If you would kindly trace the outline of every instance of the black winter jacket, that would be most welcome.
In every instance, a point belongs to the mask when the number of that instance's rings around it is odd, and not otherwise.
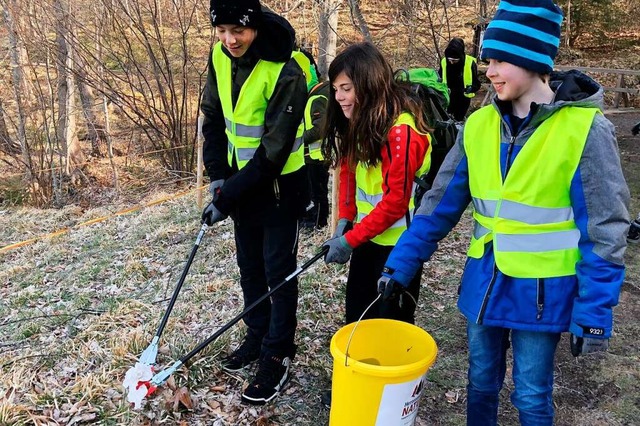
[[[281,176],[281,172],[291,152],[298,127],[302,120],[307,97],[306,82],[303,72],[295,60],[291,59],[295,41],[295,32],[287,20],[263,8],[263,22],[254,41],[247,52],[241,58],[233,58],[223,46],[222,51],[232,59],[233,102],[234,107],[240,90],[259,59],[276,62],[285,62],[266,110],[265,125],[266,130],[253,158],[239,171],[235,163],[230,167],[227,158],[228,141],[225,131],[225,122],[217,87],[216,71],[210,53],[207,81],[204,89],[201,108],[204,115],[203,130],[204,139],[203,152],[204,164],[211,180],[226,179],[225,183],[214,199],[214,204],[221,212],[231,215],[236,222],[251,221],[279,222],[283,219],[300,217],[308,202],[308,191],[304,168],[296,172]]]

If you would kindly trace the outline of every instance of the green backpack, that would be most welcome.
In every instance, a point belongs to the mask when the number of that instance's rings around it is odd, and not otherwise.
[[[459,130],[455,122],[449,115],[446,110],[449,104],[449,90],[446,84],[442,82],[436,70],[429,68],[415,68],[407,70],[403,69],[395,71],[396,80],[411,83],[411,88],[421,100],[423,105],[423,115],[426,121],[433,130],[432,135],[431,167],[428,173],[413,180],[419,185],[414,202],[417,208],[424,192],[430,189],[437,173],[444,159],[454,144]]]

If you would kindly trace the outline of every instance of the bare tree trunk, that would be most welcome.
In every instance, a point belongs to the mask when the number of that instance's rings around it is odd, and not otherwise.
[[[372,38],[367,24],[361,11],[359,5],[359,0],[347,0],[350,8],[352,20],[354,24],[362,34],[366,41],[372,42]]]
[[[3,3],[3,17],[8,31],[10,55],[10,61],[12,70],[12,80],[17,112],[17,137],[20,147],[22,160],[24,164],[25,174],[25,179],[30,183],[32,179],[32,167],[30,157],[29,147],[26,138],[26,122],[21,89],[24,87],[22,63],[20,61],[21,56],[18,39],[11,12],[9,8],[9,4]]]
[[[95,100],[90,88],[85,82],[87,77],[83,64],[76,63],[76,83],[82,106],[83,113],[85,118],[87,131],[87,137],[91,143],[92,151],[92,155],[96,157],[101,157],[100,144],[101,142],[98,130],[97,118],[94,109]]]
[[[58,17],[56,33],[58,82],[57,96],[58,112],[56,131],[58,140],[61,145],[64,158],[63,170],[65,175],[71,175],[71,163],[82,163],[82,156],[76,132],[75,103],[75,86],[73,80],[73,55],[68,42],[70,38],[68,10],[68,6],[64,0],[55,0],[54,5]]]
[[[330,64],[336,55],[337,36],[338,16],[338,11],[340,4],[340,0],[321,0],[321,8],[319,18],[319,31],[318,64],[318,68],[321,75],[326,78]]]
[[[110,130],[110,119],[108,105],[108,99],[106,95],[106,85],[104,82],[104,71],[103,52],[102,48],[103,44],[102,36],[103,26],[103,22],[99,17],[104,17],[106,13],[104,6],[102,9],[96,12],[96,30],[95,34],[97,62],[101,65],[98,71],[100,78],[102,95],[102,103],[104,119],[104,133],[107,144],[107,153],[112,171],[113,179],[113,187],[116,194],[119,193],[119,178],[117,166],[114,159],[113,150],[113,143]]]
[[[5,114],[2,102],[0,98],[0,152],[6,153],[10,155],[14,155],[20,153],[20,145],[15,142],[11,137],[8,131],[5,119]]]

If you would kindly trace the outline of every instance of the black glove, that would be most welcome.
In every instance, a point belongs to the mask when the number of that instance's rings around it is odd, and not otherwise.
[[[585,337],[578,337],[571,333],[570,345],[571,343],[571,352],[574,357],[591,353],[598,352],[607,352],[609,345],[609,339],[600,339]]]
[[[328,251],[325,255],[324,259],[326,264],[333,263],[337,263],[342,264],[346,263],[349,259],[353,250],[350,245],[346,242],[346,238],[344,236],[340,236],[331,239],[325,242],[322,247],[323,249],[328,248]]]
[[[352,222],[346,219],[343,218],[339,220],[337,224],[333,235],[332,238],[340,237],[353,228],[353,226]]]
[[[210,183],[209,190],[212,196],[215,196],[219,189],[224,185],[225,181],[225,179],[217,179],[219,180],[215,180]]]
[[[404,286],[398,282],[387,276],[383,275],[377,282],[378,286],[378,293],[382,294],[382,300],[385,301],[392,300],[402,294],[405,290]]]
[[[471,87],[470,85],[465,87],[464,92],[465,94],[469,94],[473,93],[472,89],[472,85]]]
[[[221,221],[227,218],[228,216],[219,211],[215,206],[212,201],[204,210],[202,214],[202,223],[206,224],[206,225],[210,226],[217,222]]]
[[[640,122],[638,122],[632,129],[632,134],[634,135],[638,135],[640,132]]]

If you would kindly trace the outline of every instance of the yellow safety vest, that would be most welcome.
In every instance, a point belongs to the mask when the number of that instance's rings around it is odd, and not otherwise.
[[[255,151],[260,145],[261,138],[265,132],[265,113],[279,76],[285,63],[259,60],[243,85],[234,109],[232,99],[231,60],[222,50],[222,45],[219,41],[214,47],[212,55],[213,64],[216,71],[217,86],[226,126],[226,133],[228,140],[228,163],[232,166],[234,155],[237,162],[238,168],[242,169],[254,155]],[[299,128],[290,155],[281,173],[283,175],[299,170],[304,164],[304,157],[302,132]],[[297,62],[299,56],[305,57],[299,52],[291,54]]]
[[[571,182],[577,169],[597,108],[564,107],[543,122],[530,137],[515,159],[504,182],[501,175],[500,153],[501,137],[501,118],[493,106],[489,105],[472,114],[464,126],[464,148],[468,159],[470,192],[473,200],[475,225],[467,256],[474,258],[482,257],[486,243],[492,240],[496,265],[504,274],[519,278],[542,278],[575,275],[575,265],[581,258],[578,246],[580,234],[575,222],[570,196]]]
[[[321,94],[317,94],[309,97],[305,108],[304,121],[303,123],[305,130],[309,130],[314,127],[311,112],[311,108],[313,103],[316,99],[321,98],[327,99],[327,96]],[[322,139],[308,143],[308,154],[311,159],[318,160],[323,160],[324,158],[321,151],[321,147]]]
[[[357,213],[356,222],[361,222],[376,206],[382,200],[383,194],[383,178],[381,162],[374,166],[369,167],[364,162],[359,162],[356,167],[356,201]],[[407,228],[413,215],[416,184],[414,183],[412,187],[411,199],[407,208],[407,213],[382,233],[374,237],[371,241],[384,246],[391,246],[395,245],[401,235]],[[404,112],[394,121],[394,126],[408,124],[413,130],[417,132],[414,118],[411,114]],[[415,176],[419,176],[428,172],[431,164],[431,143],[429,145],[422,164],[418,171],[416,171]]]
[[[477,62],[476,58],[465,54],[465,62],[463,72],[463,82],[464,88],[472,85],[473,81],[472,64]],[[442,75],[442,79],[443,83],[447,84],[446,69],[447,71],[447,62],[446,57],[443,57],[441,61]],[[465,93],[464,96],[470,98],[475,97],[475,93]]]

